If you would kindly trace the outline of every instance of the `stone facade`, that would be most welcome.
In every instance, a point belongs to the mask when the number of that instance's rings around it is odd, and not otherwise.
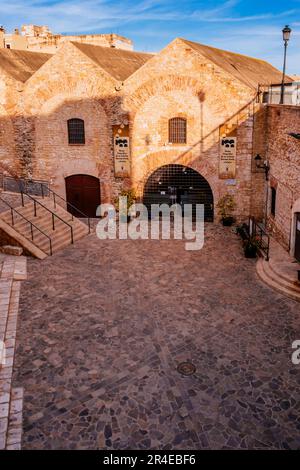
[[[275,174],[281,171],[280,158],[273,164],[276,153],[274,146],[278,139],[275,134],[283,136],[286,130],[280,127],[280,122],[289,122],[294,131],[294,114],[299,117],[299,111],[286,107],[280,110],[257,103],[257,83],[262,73],[273,83],[281,76],[280,72],[263,62],[199,45],[177,38],[157,55],[145,57],[138,53],[125,52],[114,63],[112,55],[104,58],[104,48],[83,49],[74,43],[66,44],[25,80],[19,81],[3,73],[4,80],[0,90],[1,131],[4,138],[0,143],[1,162],[21,176],[50,182],[52,188],[62,196],[66,196],[65,177],[77,174],[86,174],[100,179],[102,202],[112,202],[121,189],[133,187],[141,198],[145,184],[152,172],[163,165],[180,164],[193,168],[207,180],[213,192],[215,206],[223,195],[229,192],[234,195],[237,203],[236,216],[239,221],[247,220],[250,214],[261,220],[265,215],[265,175],[256,169],[254,158],[257,153],[269,158]],[[114,159],[112,141],[112,126],[129,123],[131,154],[131,175],[127,178],[116,178],[114,174]],[[237,136],[236,178],[221,179],[219,174],[220,140],[224,136]],[[174,117],[184,117],[187,121],[187,144],[170,144],[168,140],[168,120]],[[83,119],[85,124],[85,145],[68,145],[67,121],[73,118]],[[281,138],[282,151],[287,152],[290,146],[300,145],[289,137]],[[278,220],[278,230],[284,224],[286,241],[288,222]],[[277,111],[289,115],[288,119],[276,119]],[[288,177],[292,170],[291,166],[284,174]],[[292,175],[294,192],[296,175]],[[237,63],[235,69],[231,62]],[[250,69],[249,76],[244,74]],[[132,65],[141,60],[140,64]]]
[[[53,34],[47,26],[23,25],[21,29],[21,35],[18,29],[14,29],[14,33],[6,33],[4,29],[0,29],[0,48],[5,48],[21,50],[27,50],[37,52],[42,52],[54,55],[61,46],[67,42],[75,41],[86,44],[90,44],[105,47],[112,47],[127,50],[133,50],[133,44],[131,40],[116,34],[104,34],[82,35],[69,35]]]
[[[290,106],[271,105],[264,109],[267,122],[266,157],[270,163],[270,179],[267,186],[267,198],[268,204],[267,211],[269,227],[280,243],[294,255],[295,239],[295,214],[300,212],[300,141],[290,135],[292,133],[299,134],[300,126],[300,107]],[[276,189],[276,200],[275,215],[271,215],[271,188]]]

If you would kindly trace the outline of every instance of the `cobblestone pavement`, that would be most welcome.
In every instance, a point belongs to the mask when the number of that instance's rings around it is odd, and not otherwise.
[[[28,260],[28,281],[22,285],[22,290],[14,380],[14,386],[24,386],[24,424],[23,449],[127,449],[141,449],[300,448],[300,366],[293,366],[291,360],[293,340],[300,339],[300,304],[280,296],[256,278],[254,261],[244,259],[240,241],[230,229],[210,224],[206,229],[206,241],[204,249],[198,252],[186,252],[182,241],[100,241],[92,235],[45,261]],[[188,378],[179,374],[177,364],[190,360],[196,367],[196,373]]]

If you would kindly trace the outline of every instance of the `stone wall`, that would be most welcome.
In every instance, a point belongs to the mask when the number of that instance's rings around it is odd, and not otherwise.
[[[103,201],[111,200],[111,192],[113,185],[113,164],[111,144],[113,116],[118,98],[115,88],[117,82],[106,74],[81,52],[71,44],[67,44],[33,76],[27,82],[18,107],[22,109],[24,122],[21,131],[17,132],[23,142],[22,147],[17,147],[18,157],[23,170],[26,166],[27,175],[35,179],[49,180],[55,191],[65,197],[64,177],[74,174],[88,174],[100,178]],[[85,122],[85,133],[86,141],[85,145],[68,145],[67,121],[72,118],[82,118]]]
[[[13,141],[4,144],[2,154],[13,156],[13,165],[21,176],[50,181],[54,190],[65,197],[65,177],[74,174],[87,174],[100,178],[102,202],[113,201],[121,189],[133,186],[141,197],[145,183],[152,172],[164,164],[177,163],[192,167],[207,179],[212,189],[215,203],[227,192],[234,194],[237,202],[236,215],[239,221],[246,220],[251,213],[262,216],[263,206],[263,196],[259,197],[263,183],[262,175],[253,171],[254,146],[260,148],[261,143],[253,141],[254,121],[260,122],[259,111],[255,106],[256,90],[244,85],[232,76],[197,53],[180,40],[175,40],[161,53],[153,57],[140,69],[122,83],[100,69],[95,63],[69,42],[47,62],[20,88],[19,84],[11,88],[12,97],[7,96],[11,103],[9,107],[9,118],[2,121],[7,124],[11,121]],[[112,138],[112,126],[129,121],[131,144],[131,178],[114,178]],[[236,179],[230,180],[219,179],[219,142],[222,135],[236,135],[238,140]],[[179,116],[185,117],[187,121],[187,143],[183,145],[171,145],[168,141],[168,119]],[[71,118],[80,118],[85,120],[86,144],[76,146],[68,144],[67,122]]]
[[[266,179],[264,170],[257,168],[255,158],[258,154],[261,158],[261,163],[266,160],[267,156],[268,128],[268,119],[267,107],[264,105],[256,105],[254,116],[253,143],[252,165],[251,163],[252,170],[251,193],[251,216],[255,217],[256,220],[261,221],[265,220],[266,212]]]
[[[235,195],[237,203],[236,213],[238,220],[244,220],[249,216],[251,199],[251,171],[252,149],[253,117],[254,112],[253,103],[255,92],[239,82],[225,72],[201,57],[179,40],[175,40],[158,56],[153,57],[148,63],[125,82],[124,91],[124,107],[129,109],[132,133],[132,183],[141,196],[146,180],[155,169],[163,165],[174,163],[190,166],[205,177],[213,190],[215,205],[225,193],[230,192]],[[237,171],[235,181],[219,180],[219,145],[221,132],[230,135],[236,135],[238,139],[237,160]],[[168,140],[168,119],[179,116],[187,118],[187,145],[169,145]]]
[[[14,171],[17,170],[18,164],[18,160],[16,157],[16,152],[14,136],[14,129],[13,124],[15,108],[19,97],[19,90],[23,87],[21,83],[11,78],[5,73],[0,71],[0,172],[2,172],[1,165],[5,167],[10,168]]]
[[[293,254],[294,239],[293,240],[294,232],[293,228],[294,222],[294,216],[293,209],[300,198],[300,141],[290,136],[290,133],[300,133],[300,107],[292,106],[269,105],[267,108],[268,131],[267,148],[267,158],[269,159],[271,168],[270,175],[270,180],[268,186],[268,220],[269,226],[273,233],[276,237],[286,249],[291,249],[291,254]],[[274,218],[270,213],[271,195],[271,187],[276,188],[276,213]]]

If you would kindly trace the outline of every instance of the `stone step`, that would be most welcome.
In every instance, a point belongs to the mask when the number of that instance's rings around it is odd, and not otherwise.
[[[0,216],[0,229],[5,233],[13,240],[14,240],[28,252],[35,257],[39,259],[43,259],[47,257],[48,255],[44,252],[28,238],[27,238],[8,224],[3,220],[2,220]]]
[[[62,233],[57,233],[54,238],[53,236],[51,239],[52,243],[52,248],[53,250],[57,250],[58,246],[66,246],[71,244],[70,233],[65,233],[60,232]],[[73,235],[74,242],[77,241],[87,235],[87,232],[84,230],[77,230]],[[42,250],[47,248],[48,246],[49,248],[49,242],[45,239],[41,240],[35,240],[35,241]]]
[[[283,278],[279,276],[276,278],[269,266],[265,266],[269,263],[263,259],[259,259],[256,265],[256,270],[259,278],[269,286],[282,294],[295,300],[300,302],[300,288],[297,286],[292,286],[287,283]]]
[[[287,289],[290,289],[296,292],[296,293],[300,293],[300,287],[297,283],[297,280],[293,281],[290,279],[286,279],[280,272],[276,272],[270,263],[265,263],[263,266],[265,272],[267,276],[271,278],[273,281],[278,283]]]
[[[80,230],[82,226],[81,224],[73,224],[68,225],[61,222],[56,222],[54,226],[54,231],[53,228],[52,221],[48,220],[43,220],[41,221],[36,221],[35,226],[38,228],[32,227],[34,234],[43,236],[42,235],[41,231],[50,236],[54,235],[58,232],[66,232],[71,233],[71,226],[73,231]],[[31,228],[30,224],[15,224],[13,227],[19,232],[25,234],[29,234],[31,237]]]
[[[14,227],[22,227],[28,225],[28,221],[34,224],[40,223],[48,223],[52,228],[52,214],[45,209],[41,210],[35,217],[33,213],[27,213],[21,209],[19,213],[25,217],[25,220],[21,215],[15,214],[14,219]],[[54,217],[55,226],[56,225],[64,224],[66,222],[71,225],[81,225],[82,223],[80,220],[74,217],[73,220],[71,215],[63,210],[54,210],[53,213],[59,217]],[[11,214],[6,212],[2,214],[1,218],[11,225],[12,225],[12,221]]]
[[[16,208],[20,215],[15,214],[14,223],[12,226],[11,211],[9,210],[1,214],[0,219],[5,223],[1,225],[6,231],[10,231],[10,237],[15,233],[19,234],[17,241],[22,244],[22,240],[28,240],[26,249],[30,248],[32,244],[39,249],[38,255],[42,260],[43,254],[50,255],[50,243],[49,238],[51,239],[52,251],[55,252],[71,244],[71,229],[73,229],[73,238],[74,242],[87,235],[89,232],[88,226],[83,222],[76,218],[72,218],[71,214],[59,205],[54,206],[53,202],[48,199],[43,199],[42,204],[46,207],[42,207],[37,203],[37,215],[34,217],[33,203],[31,202]],[[54,217],[55,223],[55,230],[53,230],[53,219],[52,212],[59,217]],[[7,230],[4,224],[11,226],[11,229]],[[34,236],[32,241],[32,236],[31,227],[33,231]],[[29,249],[30,253],[35,250]],[[30,225],[30,221],[34,226]],[[22,217],[23,215],[27,220]]]
[[[43,233],[51,237],[55,231],[63,230],[71,232],[71,228],[67,225],[63,224],[62,222],[58,223],[55,223],[55,230],[53,230],[52,221],[40,221],[38,220],[33,222],[32,228],[34,235],[39,235],[43,236]],[[13,227],[15,230],[23,234],[23,235],[31,238],[31,226],[28,222],[24,224],[14,224]],[[73,229],[74,231],[74,226]]]
[[[280,269],[278,263],[277,261],[277,263],[272,260],[270,260],[270,268],[275,274],[275,275],[280,277],[286,281],[288,283],[294,285],[298,280],[298,270],[300,270],[300,266],[299,263],[295,262],[295,263],[290,262],[280,263]]]

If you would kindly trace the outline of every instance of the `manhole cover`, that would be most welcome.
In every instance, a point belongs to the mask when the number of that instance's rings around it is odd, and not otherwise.
[[[196,369],[195,365],[189,362],[183,362],[178,365],[177,370],[180,374],[187,376],[193,375],[196,371]]]

